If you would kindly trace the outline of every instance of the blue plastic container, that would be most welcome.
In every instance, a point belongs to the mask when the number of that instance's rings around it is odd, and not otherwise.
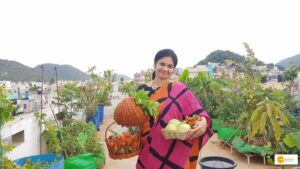
[[[87,123],[92,122],[95,126],[97,130],[100,130],[100,118],[99,111],[97,111],[93,114],[95,115],[89,119],[86,120]]]
[[[93,117],[85,121],[87,122],[87,123],[91,121],[92,121],[95,126],[97,130],[100,130],[100,125],[103,121],[104,115],[104,106],[103,104],[99,104],[96,112],[95,112]]]
[[[25,157],[18,159],[14,161],[16,164],[20,166],[24,166],[26,161],[26,160],[30,160],[33,164],[36,163],[47,163],[52,165],[44,169],[64,169],[64,157],[65,156],[59,155],[57,159],[57,155],[52,153],[48,153],[50,154],[44,154],[32,156]],[[54,160],[58,159],[57,160],[57,161]]]
[[[100,117],[100,122],[103,122],[104,114],[104,105],[103,104],[99,104],[98,107],[99,117],[100,115],[99,119]]]

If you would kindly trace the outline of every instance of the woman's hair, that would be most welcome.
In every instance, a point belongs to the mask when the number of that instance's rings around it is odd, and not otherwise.
[[[177,56],[173,50],[171,49],[163,49],[159,51],[158,51],[156,55],[155,54],[154,63],[155,65],[158,61],[159,60],[164,57],[171,57],[173,61],[174,67],[175,68],[177,64],[178,61]],[[156,78],[155,77],[155,70],[152,74],[152,79]]]
[[[164,57],[171,57],[173,61],[174,67],[175,68],[177,64],[178,61],[177,56],[173,50],[169,49],[163,49],[159,51],[158,52],[155,56],[154,61],[155,65],[158,61],[159,60]]]

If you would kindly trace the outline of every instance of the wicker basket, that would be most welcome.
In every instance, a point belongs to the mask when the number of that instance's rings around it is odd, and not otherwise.
[[[114,113],[114,120],[120,125],[129,127],[136,126],[143,126],[147,119],[147,117],[144,112],[143,109],[136,104],[133,98],[129,97],[120,102],[117,106]]]
[[[122,142],[111,135],[112,136],[107,137],[107,133],[111,126],[115,124],[116,124],[116,122],[112,122],[107,128],[105,132],[105,140],[108,150],[110,159],[127,159],[134,156],[138,155],[141,149],[141,134],[139,133],[135,136],[131,138],[134,138],[131,145],[126,145],[126,143]]]
[[[188,131],[186,132],[170,131],[172,130],[161,129],[162,135],[163,135],[165,139],[173,139],[186,140],[187,135]]]

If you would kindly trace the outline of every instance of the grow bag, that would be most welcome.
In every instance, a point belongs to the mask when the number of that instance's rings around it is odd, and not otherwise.
[[[237,136],[233,139],[232,144],[233,146],[238,152],[243,153],[251,153],[263,155],[263,156],[269,154],[273,154],[272,151],[272,149],[267,147],[261,146],[251,145],[242,140],[239,136]]]
[[[65,160],[64,166],[65,168],[63,169],[97,169],[100,167],[98,166],[103,166],[105,162],[105,157],[104,153],[96,154],[88,153],[84,153],[86,154],[82,154],[75,156],[74,156]]]
[[[32,156],[25,157],[18,159],[14,161],[17,165],[22,166],[24,166],[26,161],[29,160],[34,164],[37,163],[46,164],[44,165],[48,166],[43,169],[63,169],[64,167],[64,157],[61,155],[57,156],[56,154],[50,153],[48,154],[44,154]]]
[[[228,158],[216,156],[210,156],[208,157],[200,158],[199,163],[202,169],[234,169],[236,166],[237,165],[236,162]]]
[[[218,131],[221,127],[221,122],[219,120],[213,119],[212,120],[212,129],[217,132],[218,132]]]
[[[246,131],[242,131],[234,128],[223,128],[221,127],[218,131],[218,139],[220,139],[227,142],[231,143],[232,141],[235,137],[236,136],[244,136],[248,133]]]

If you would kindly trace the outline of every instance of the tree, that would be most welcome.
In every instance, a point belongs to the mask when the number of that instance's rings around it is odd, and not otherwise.
[[[252,127],[251,134],[254,137],[256,133],[260,133],[266,135],[265,133],[267,133],[266,130],[270,130],[269,126],[270,126],[276,141],[280,140],[282,135],[284,132],[282,128],[281,127],[280,123],[283,125],[288,125],[289,121],[287,117],[283,112],[282,109],[283,109],[283,105],[275,101],[271,101],[268,97],[265,97],[265,99],[257,104],[257,107],[253,113],[252,113],[250,121],[251,121],[251,129]]]
[[[114,82],[116,77],[116,75],[113,70],[104,70],[104,79],[110,82]]]
[[[63,124],[64,126],[68,124],[76,113],[74,112],[78,112],[79,109],[83,107],[78,101],[79,99],[80,101],[80,89],[77,85],[76,83],[67,83],[69,84],[65,84],[60,90],[59,93],[60,93],[59,97],[60,105],[62,105],[63,108],[62,113],[60,117],[61,120],[62,118]]]
[[[185,83],[187,83],[189,75],[189,73],[188,69],[185,69],[179,77],[179,81]]]
[[[145,72],[144,79],[144,83],[146,83],[152,80],[153,69],[149,69]]]
[[[130,81],[132,82],[121,82],[118,88],[119,92],[121,92],[123,94],[129,95],[133,92],[136,91],[139,84],[135,81]]]
[[[298,74],[300,71],[300,66],[297,67],[293,66],[289,68],[284,72],[284,76],[285,80],[287,80],[289,82],[287,87],[290,92],[291,92],[292,88],[295,84],[295,82],[296,78],[297,80]]]
[[[55,82],[54,78],[53,77],[51,78],[49,84],[50,82],[50,85],[54,84]]]

